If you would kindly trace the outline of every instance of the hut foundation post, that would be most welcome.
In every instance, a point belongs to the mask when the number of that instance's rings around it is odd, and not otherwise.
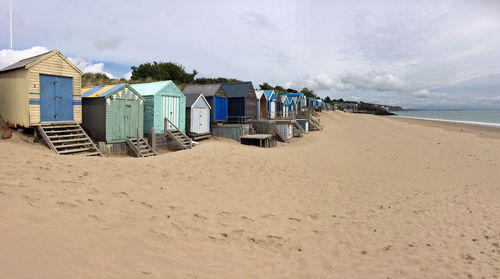
[[[151,144],[153,149],[157,148],[156,147],[156,142],[155,129],[156,128],[152,127]]]
[[[139,128],[136,129],[137,133],[137,139],[136,143],[138,152],[140,152],[140,143],[139,132]]]

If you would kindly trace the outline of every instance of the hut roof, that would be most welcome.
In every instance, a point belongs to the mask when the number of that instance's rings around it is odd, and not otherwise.
[[[262,97],[263,95],[265,98],[264,94],[264,90],[255,90],[255,94],[258,100],[259,98],[259,101]]]
[[[251,87],[253,88],[252,82],[246,81],[248,82],[239,82],[223,83],[222,86],[224,90],[229,98],[242,97],[246,97],[249,89]]]
[[[115,93],[121,90],[126,87],[128,87],[133,93],[137,95],[142,99],[142,98],[139,93],[138,93],[132,88],[126,84],[119,84],[115,85],[111,85],[99,86],[84,88],[81,89],[82,93],[81,97],[84,98],[106,98],[111,96]]]
[[[285,105],[289,105],[290,103],[288,97],[286,95],[282,95],[281,98],[281,103]]]
[[[23,59],[0,70],[0,72],[2,72],[23,68],[27,69],[37,64],[54,55],[58,55],[70,65],[77,71],[81,74],[83,74],[80,70],[63,56],[59,51],[55,50],[52,51],[44,53],[38,55]]]
[[[206,84],[204,85],[191,85],[186,87],[183,91],[184,94],[202,94],[206,97],[216,96],[217,91],[221,88],[221,84]]]
[[[264,90],[264,94],[267,100],[276,100],[276,96],[274,92],[274,90]]]
[[[137,91],[140,92],[141,95],[146,96],[154,95],[166,87],[170,85],[173,85],[178,90],[177,86],[170,80],[153,82],[148,83],[132,84],[131,87]]]
[[[201,94],[195,95],[197,94],[187,94],[186,97],[186,107],[191,107],[195,104],[197,103],[200,98],[204,100],[204,101],[211,110],[211,107],[207,100],[206,99],[203,94],[199,93]]]

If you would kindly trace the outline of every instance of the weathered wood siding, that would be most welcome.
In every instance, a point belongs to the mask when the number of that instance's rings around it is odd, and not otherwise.
[[[161,90],[154,95],[154,117],[153,121],[155,129],[155,133],[164,133],[163,124],[164,126],[163,111],[163,96],[171,96],[179,98],[178,109],[178,128],[185,132],[186,120],[186,98],[184,94],[179,90],[173,82],[170,83]]]
[[[40,101],[40,89],[39,74],[43,74],[70,77],[73,79],[73,121],[80,123],[82,122],[81,91],[81,74],[70,64],[57,53],[28,69],[29,75],[28,87],[29,99],[31,102],[30,108],[30,125],[32,126],[40,124],[40,106],[32,104]]]
[[[253,86],[249,86],[249,88],[247,94],[245,98],[245,120],[256,120],[258,119],[257,114],[257,99]]]
[[[154,122],[154,116],[155,104],[154,102],[155,98],[152,94],[147,96],[142,96],[145,100],[144,107],[144,115],[143,119],[144,125],[143,130],[144,128],[144,133],[151,134]]]
[[[135,127],[139,128],[139,136],[143,137],[144,117],[144,102],[128,88],[123,88],[121,94],[115,92],[114,96],[107,98],[110,100],[106,104],[106,117],[105,121],[106,133],[106,143],[112,143],[125,142],[127,136],[134,137],[135,139],[137,133],[136,129],[130,129],[130,127]],[[123,128],[125,129],[124,136],[119,138],[113,138],[113,134],[117,127],[125,122]],[[126,119],[122,116],[126,113],[123,111],[124,105],[131,104],[133,109]]]
[[[23,68],[0,73],[0,115],[3,120],[11,124],[25,127],[29,127],[29,119],[30,115],[29,106],[28,81],[28,76],[27,71]]]

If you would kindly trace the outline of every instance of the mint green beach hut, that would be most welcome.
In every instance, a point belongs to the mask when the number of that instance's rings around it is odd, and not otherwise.
[[[152,138],[152,132],[154,127],[155,139],[158,147],[161,147],[164,136],[165,128],[164,119],[167,118],[173,125],[169,124],[166,128],[170,130],[178,129],[184,132],[185,128],[186,98],[173,82],[169,80],[170,81],[163,81],[138,84],[132,84],[131,87],[141,95],[145,99],[144,118],[144,133],[148,138]]]

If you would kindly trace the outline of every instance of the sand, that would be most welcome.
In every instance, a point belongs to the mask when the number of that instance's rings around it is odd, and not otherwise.
[[[485,137],[473,132],[463,132],[436,125],[404,121],[393,118],[325,111],[320,118],[325,127],[322,132],[313,132],[272,149],[244,146],[227,139],[211,139],[188,151],[170,152],[157,157],[140,159],[130,157],[96,158],[57,155],[42,145],[16,139],[0,141],[0,278],[425,278],[497,278],[500,268],[500,141],[494,137]]]

